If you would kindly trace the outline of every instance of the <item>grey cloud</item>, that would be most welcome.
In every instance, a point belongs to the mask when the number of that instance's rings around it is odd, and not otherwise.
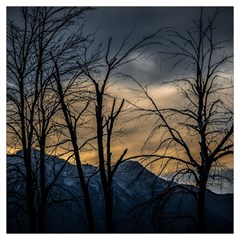
[[[113,37],[113,49],[120,45],[124,34],[128,33],[135,24],[134,32],[129,40],[132,44],[143,37],[154,32],[158,29],[166,27],[173,27],[178,31],[183,32],[193,25],[193,19],[198,18],[200,11],[200,7],[99,7],[92,11],[89,11],[86,15],[85,31],[91,33],[98,29],[95,40],[97,42],[93,45],[94,47],[103,42],[105,47],[109,37]],[[138,64],[130,63],[122,69],[124,72],[132,75],[142,81],[151,82],[158,82],[173,78],[174,73],[169,71],[169,65],[165,65],[162,69],[160,66],[161,57],[159,60],[153,57],[150,59],[145,59]],[[216,36],[217,40],[223,40],[227,38],[231,38],[233,34],[233,7],[222,7],[223,12],[217,20],[217,23],[219,30]],[[14,8],[12,7],[7,9],[8,14],[8,18],[19,21],[19,8]],[[215,7],[204,7],[204,15],[211,17],[216,9]],[[150,49],[146,53],[146,55],[150,55],[159,50],[160,45]],[[227,48],[232,52],[232,39],[228,44]],[[175,72],[179,72],[177,68]],[[149,66],[148,63],[152,63]]]
[[[154,32],[158,29],[166,27],[171,27],[182,33],[187,29],[193,26],[193,19],[197,19],[200,14],[200,7],[101,7],[93,11],[89,12],[86,17],[88,20],[86,24],[86,29],[92,30],[100,27],[96,36],[96,41],[106,43],[109,37],[113,37],[114,46],[117,47],[121,42],[123,35],[130,31],[134,24],[135,26],[134,31],[129,41],[135,42],[139,40],[143,37]],[[173,78],[173,73],[169,71],[169,66],[165,65],[161,70],[160,65],[161,58],[158,59],[154,58],[141,61],[138,66],[134,63],[130,63],[123,68],[124,72],[130,74],[143,81],[150,82],[158,82]],[[225,7],[217,20],[218,31],[215,37],[219,40],[223,40],[232,37],[233,33],[233,8],[229,7]],[[204,10],[204,15],[207,22],[207,17],[212,17],[216,9],[215,7],[206,7]],[[155,48],[151,48],[145,55],[150,55],[159,50],[159,46],[155,46]],[[143,62],[147,63],[152,62],[151,66],[147,67]],[[231,51],[232,47],[232,39],[228,47]]]
[[[98,8],[94,11],[89,12],[87,16],[88,20],[87,24],[90,29],[95,29],[101,26],[100,34],[102,38],[106,38],[108,36],[114,36],[118,37],[122,35],[126,32],[130,30],[133,25],[136,24],[134,34],[136,38],[150,33],[160,28],[165,27],[173,27],[180,31],[191,26],[192,24],[192,20],[198,17],[200,13],[200,7],[101,7],[103,8]],[[232,34],[233,8],[229,7],[226,7],[220,17],[218,22],[224,30],[221,34],[226,35]],[[207,16],[211,17],[214,12],[216,8],[210,7],[204,8],[204,12]]]

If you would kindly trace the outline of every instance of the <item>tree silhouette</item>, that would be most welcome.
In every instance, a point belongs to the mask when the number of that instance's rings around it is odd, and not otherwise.
[[[161,35],[166,29],[162,29],[144,38],[128,47],[128,41],[132,33],[132,31],[124,37],[120,46],[116,51],[112,50],[112,38],[109,39],[105,51],[102,51],[101,46],[91,55],[86,51],[84,59],[94,59],[96,53],[98,56],[98,61],[86,61],[92,64],[87,64],[83,61],[79,60],[79,67],[92,83],[94,87],[94,96],[96,126],[97,144],[100,177],[104,195],[105,207],[106,231],[109,232],[114,232],[113,207],[113,177],[119,165],[124,161],[131,158],[124,159],[125,156],[128,150],[127,148],[123,151],[121,155],[117,157],[117,160],[113,161],[112,141],[114,132],[115,132],[116,120],[121,113],[124,105],[125,100],[123,98],[117,105],[117,99],[106,92],[112,77],[120,67],[138,59],[143,53],[146,48],[155,44],[160,44]],[[112,103],[109,110],[105,105],[107,101]]]
[[[106,229],[100,229],[113,234],[117,229],[115,212],[124,207],[135,206],[132,202],[128,204],[115,202],[119,196],[114,196],[114,190],[122,188],[119,170],[122,163],[129,160],[150,161],[145,167],[154,162],[161,163],[161,173],[171,168],[170,181],[163,181],[138,164],[137,176],[131,176],[127,181],[131,180],[125,190],[139,181],[144,171],[152,182],[158,182],[158,194],[149,182],[148,202],[144,196],[138,199],[140,205],[130,211],[136,225],[143,215],[143,222],[150,222],[148,217],[152,217],[153,222],[166,222],[157,230],[165,231],[168,225],[175,221],[175,207],[171,216],[164,209],[172,205],[172,199],[178,194],[192,194],[191,199],[196,199],[198,232],[206,232],[205,209],[205,197],[208,184],[219,177],[220,167],[233,155],[233,118],[231,73],[226,72],[232,68],[232,54],[226,46],[227,41],[218,39],[216,24],[221,12],[218,8],[211,18],[204,18],[204,7],[201,11],[199,19],[195,20],[193,26],[184,33],[164,28],[138,40],[132,40],[133,28],[116,46],[111,37],[105,44],[96,45],[96,34],[85,34],[83,20],[86,12],[92,9],[85,7],[27,7],[21,9],[21,21],[18,23],[8,20],[7,38],[7,120],[8,146],[18,150],[15,155],[8,156],[8,211],[9,231],[38,232],[46,232],[49,215],[59,208],[64,218],[70,216],[78,208],[76,219],[86,218],[88,232],[96,232],[97,227],[96,223],[103,219]],[[161,108],[146,87],[124,72],[128,64],[143,58],[152,46],[160,48],[158,55],[163,56],[163,64],[170,61],[172,66],[171,70],[180,70],[182,77],[165,84],[177,89],[182,96],[180,105]],[[119,122],[123,113],[131,114],[131,109],[141,115],[132,114],[134,124],[141,118],[148,116],[150,122],[154,117],[153,127],[144,147],[150,144],[152,149],[155,143],[154,137],[161,135],[156,147],[151,153],[143,152],[133,156],[127,156],[128,148],[123,148],[119,154],[115,149],[114,140],[120,140]],[[140,107],[141,101],[131,102],[132,108],[126,107],[127,98],[114,95],[110,89],[116,77],[132,79],[138,86],[138,98],[142,94],[144,98],[144,104],[149,103],[149,107]],[[98,166],[83,166],[84,151],[96,153]],[[104,216],[94,215],[96,206],[104,206]],[[95,196],[103,197],[103,203],[94,203]],[[71,158],[75,161],[76,166],[67,164]],[[196,187],[177,184],[175,182],[191,184]],[[128,114],[125,124],[132,118]],[[64,207],[71,207],[71,211],[65,211]],[[66,157],[65,161],[60,160],[61,155]],[[67,173],[71,179],[65,182]],[[179,204],[185,199],[179,197]],[[76,178],[79,184],[75,188]],[[98,193],[99,183],[102,189]],[[132,164],[133,170],[137,166]]]
[[[52,58],[55,66],[56,72],[54,75],[57,87],[57,92],[61,106],[61,109],[68,129],[73,150],[73,154],[75,159],[81,186],[83,192],[84,200],[87,216],[88,223],[88,227],[90,232],[95,232],[95,227],[93,213],[90,196],[88,188],[88,182],[85,178],[83,170],[82,165],[80,154],[81,148],[89,141],[94,139],[94,137],[86,140],[80,147],[78,140],[79,131],[78,126],[78,122],[82,117],[82,116],[91,102],[91,98],[87,97],[86,94],[82,101],[86,101],[85,105],[80,112],[76,113],[71,106],[72,103],[69,103],[67,96],[71,85],[74,87],[73,82],[77,78],[72,79],[66,88],[64,88],[61,79],[64,75],[64,72],[60,73],[60,69],[57,61]],[[77,93],[82,99],[84,95],[81,95],[81,91],[77,87],[76,89]],[[82,100],[76,99],[79,107]],[[69,74],[69,69],[65,73]],[[74,91],[70,91],[72,95]],[[70,54],[70,60],[72,57]]]
[[[8,20],[8,30],[7,39],[8,43],[7,56],[8,85],[7,94],[8,105],[7,118],[8,137],[16,147],[22,149],[26,177],[25,181],[26,185],[26,198],[29,221],[29,232],[43,231],[44,227],[44,215],[48,193],[53,184],[46,186],[45,171],[45,160],[46,146],[50,144],[50,136],[56,128],[54,123],[53,118],[57,111],[60,104],[50,88],[52,79],[52,62],[51,51],[60,56],[62,55],[58,50],[65,37],[61,33],[63,30],[68,31],[69,26],[72,26],[75,18],[82,15],[88,8],[37,8],[21,8],[22,22],[18,25],[14,22]],[[33,148],[40,148],[40,201],[37,197],[36,193],[38,184],[36,182],[38,171],[35,171],[34,163],[32,153]],[[56,182],[55,178],[52,183]],[[37,202],[40,205],[36,206]]]
[[[226,45],[227,40],[218,40],[216,34],[216,20],[221,12],[218,8],[212,18],[205,19],[202,7],[199,19],[194,21],[194,27],[188,30],[183,34],[173,30],[169,35],[167,43],[170,48],[158,53],[168,56],[163,61],[170,60],[174,62],[172,68],[183,67],[184,70],[183,77],[175,80],[169,84],[174,83],[183,97],[184,106],[168,108],[159,108],[157,102],[150,95],[147,89],[135,80],[145,97],[151,104],[152,108],[148,109],[139,106],[135,106],[146,114],[156,117],[155,126],[148,140],[149,142],[158,131],[162,136],[155,153],[155,161],[159,160],[164,161],[164,168],[170,167],[175,169],[172,180],[187,182],[196,186],[197,192],[192,192],[196,197],[197,201],[198,231],[203,233],[206,229],[205,220],[205,194],[209,178],[214,175],[214,170],[218,169],[221,165],[221,160],[233,154],[233,143],[232,139],[233,129],[233,115],[231,97],[229,97],[232,88],[231,77],[227,72],[228,67],[231,71],[231,64],[232,54],[226,51]],[[161,149],[163,154],[158,154]]]

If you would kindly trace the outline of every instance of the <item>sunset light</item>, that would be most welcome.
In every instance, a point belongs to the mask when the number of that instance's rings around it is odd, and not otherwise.
[[[7,202],[7,233],[233,233],[233,87],[234,83],[233,60],[233,7],[22,7],[7,7]]]

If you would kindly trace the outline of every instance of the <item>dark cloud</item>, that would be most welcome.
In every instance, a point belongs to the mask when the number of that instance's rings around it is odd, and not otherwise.
[[[87,17],[88,21],[87,25],[91,30],[100,27],[102,28],[99,31],[99,37],[103,40],[111,36],[118,38],[131,29],[133,25],[136,25],[134,32],[135,38],[138,38],[164,27],[173,27],[179,31],[189,28],[192,24],[192,20],[197,18],[200,13],[200,7],[102,7],[88,13],[86,17]],[[229,7],[221,8],[224,10],[218,20],[218,24],[223,29],[221,34],[227,36],[232,34],[233,24],[233,8]],[[205,16],[211,17],[216,9],[215,7],[205,7],[204,10]]]
[[[102,7],[88,13],[87,16],[86,30],[89,31],[99,28],[96,37],[96,41],[106,43],[109,38],[113,37],[114,47],[120,44],[123,36],[131,30],[134,25],[135,27],[132,35],[130,41],[135,42],[139,40],[143,37],[154,32],[160,28],[169,27],[173,28],[179,32],[183,33],[187,29],[193,26],[193,20],[198,18],[200,14],[200,7]],[[169,68],[165,64],[165,68],[160,69],[160,59],[155,58],[144,60],[140,61],[139,64],[131,63],[124,67],[124,72],[131,74],[141,81],[153,82],[157,83],[163,81],[173,78],[173,73],[169,72]],[[215,36],[217,39],[222,40],[232,38],[233,32],[233,7],[225,7],[217,19],[216,23],[218,30]],[[215,7],[204,7],[204,17],[205,21],[212,17],[216,9]],[[150,55],[157,51],[159,46],[157,46],[145,55]],[[232,40],[230,40],[228,48],[232,51]]]
[[[98,41],[104,41],[111,37],[115,38],[116,41],[120,40],[125,33],[129,32],[134,25],[135,26],[133,39],[137,39],[153,32],[160,28],[167,27],[173,27],[179,31],[182,31],[188,28],[192,25],[192,20],[197,18],[200,13],[200,7],[99,7],[92,11],[89,11],[86,15],[86,31],[91,32],[99,28],[98,33]],[[220,28],[219,37],[228,37],[232,35],[233,29],[233,7],[225,7],[221,8],[223,11],[217,21],[217,23]],[[20,16],[19,7],[7,7],[7,17],[20,23]],[[216,9],[215,7],[205,7],[204,12],[206,17],[211,17]]]
[[[102,42],[104,47],[111,36],[113,39],[113,50],[120,45],[124,34],[129,33],[134,26],[134,30],[129,41],[133,43],[139,40],[143,37],[156,31],[161,28],[167,27],[171,27],[182,33],[187,29],[193,26],[193,20],[198,18],[200,14],[200,7],[99,7],[92,11],[89,11],[86,15],[85,31],[91,33],[97,30],[94,47],[95,46]],[[126,73],[130,74],[142,81],[158,83],[173,78],[173,73],[169,71],[169,66],[165,64],[164,68],[160,68],[160,59],[155,57],[139,61],[138,64],[132,63],[125,66],[122,70]],[[233,37],[233,7],[223,7],[221,15],[217,19],[218,30],[216,36],[217,39],[222,40]],[[9,7],[7,11],[9,19],[13,19],[19,23],[20,20],[19,8],[13,7]],[[204,7],[204,16],[207,22],[208,17],[212,17],[216,9],[215,7]],[[146,54],[147,56],[151,55],[159,50],[159,45],[154,48],[151,48]],[[232,52],[232,42],[230,40],[228,48]]]

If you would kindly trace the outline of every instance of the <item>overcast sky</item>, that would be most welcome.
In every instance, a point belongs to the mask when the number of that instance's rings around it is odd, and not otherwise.
[[[109,38],[112,37],[114,47],[120,45],[124,34],[128,33],[135,25],[134,30],[129,40],[132,44],[147,35],[155,32],[159,29],[167,27],[173,28],[178,32],[183,33],[188,29],[193,26],[193,19],[197,20],[200,14],[200,7],[100,7],[88,12],[85,17],[85,33],[92,33],[97,30],[95,40],[95,46],[101,43],[106,46]],[[121,69],[125,73],[130,74],[142,83],[147,83],[158,84],[164,81],[173,80],[177,74],[181,72],[180,66],[170,73],[168,63],[160,68],[160,58],[152,57],[136,62],[132,62]],[[129,131],[135,127],[129,124],[128,132],[122,142],[118,142],[115,148],[121,152],[125,147],[129,147],[128,153],[131,155],[138,153],[146,139],[147,132],[151,126],[147,120],[134,132]],[[229,7],[224,7],[222,13],[218,17],[216,22],[217,30],[215,37],[218,42],[226,39],[231,39],[226,45],[226,49],[232,53],[233,49],[233,8]],[[158,88],[152,88],[151,94],[159,105],[159,107],[164,107],[167,103],[176,106],[183,101],[177,93],[175,88],[163,87],[160,94]],[[133,97],[131,92],[126,88],[119,86],[123,83],[120,81],[116,88],[111,89],[113,95],[128,100]],[[8,19],[14,20],[20,22],[19,8],[8,8]],[[206,7],[204,10],[204,19],[212,18],[216,8]],[[92,152],[92,155],[86,156],[87,159],[96,160],[96,154]],[[157,51],[159,46],[155,46],[156,47],[145,54],[150,55],[155,51]],[[123,115],[120,122],[124,122],[129,116]],[[124,82],[125,86],[129,87],[128,82]]]
[[[200,7],[99,7],[94,10],[87,13],[85,19],[85,29],[86,33],[91,33],[97,31],[95,40],[96,45],[101,42],[106,45],[109,38],[112,37],[114,46],[119,46],[125,33],[129,33],[134,25],[134,30],[129,41],[133,43],[139,40],[143,37],[156,31],[161,28],[170,27],[181,33],[193,26],[193,20],[198,18],[200,14]],[[160,60],[153,57],[145,60],[137,64],[134,62],[125,66],[124,72],[133,75],[141,82],[152,83],[157,83],[170,80],[174,77],[174,74],[179,73],[179,69],[175,69],[175,72],[169,72],[168,65],[163,65],[160,70]],[[224,7],[222,12],[217,19],[216,25],[218,29],[215,36],[219,40],[229,39],[233,37],[233,7]],[[19,12],[19,8],[10,7],[8,10],[8,18],[20,22]],[[215,7],[204,7],[204,16],[206,20],[208,17],[212,17],[216,9]],[[230,40],[228,48],[232,52],[232,43]],[[150,55],[154,52],[152,48],[150,53],[146,52],[146,56]],[[157,45],[154,50],[159,50]]]
[[[200,7],[102,7],[88,13],[86,17],[87,21],[87,27],[91,29],[95,29],[101,27],[99,31],[99,37],[103,40],[111,36],[116,37],[121,37],[124,33],[129,31],[134,24],[136,25],[134,33],[135,39],[155,31],[160,28],[165,27],[173,27],[180,31],[192,26],[192,20],[197,18],[200,14]],[[218,23],[221,31],[221,37],[230,36],[232,33],[233,13],[231,7],[226,7],[221,15],[218,20]],[[214,7],[205,7],[204,12],[206,16],[211,17],[214,12],[216,8]]]
[[[133,43],[139,40],[143,37],[156,31],[161,28],[169,27],[173,28],[179,32],[182,33],[193,26],[193,20],[198,18],[200,14],[200,7],[104,7],[102,8],[98,8],[94,11],[90,11],[86,16],[86,30],[90,32],[98,28],[96,40],[100,42],[106,43],[109,37],[113,37],[113,41],[116,45],[121,42],[123,35],[129,32],[134,25],[134,31],[130,39]],[[151,58],[139,64],[132,63],[127,65],[124,70],[130,74],[134,74],[137,79],[142,82],[155,83],[170,80],[174,77],[174,74],[178,73],[178,69],[174,72],[169,72],[168,66],[166,65],[160,69],[160,60],[155,58]],[[217,19],[216,24],[218,28],[215,36],[217,40],[233,39],[233,8],[229,7],[225,7]],[[215,7],[204,7],[204,18],[212,17],[216,9]],[[232,52],[232,40],[227,48]],[[156,50],[158,50],[158,46],[156,46]]]

